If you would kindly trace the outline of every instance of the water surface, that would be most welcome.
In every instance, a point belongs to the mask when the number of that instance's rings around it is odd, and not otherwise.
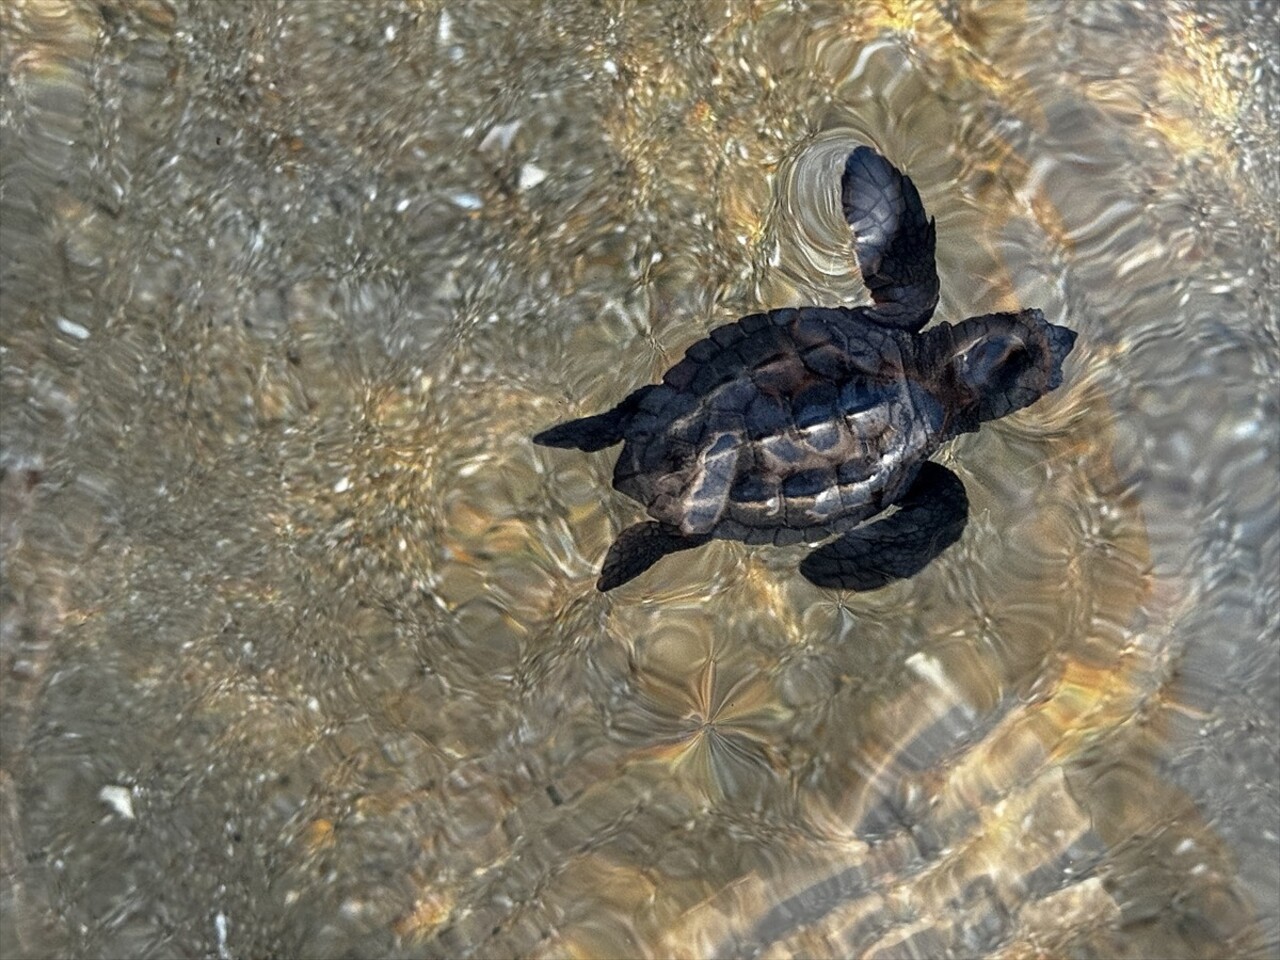
[[[47,3],[4,6],[0,402],[3,956],[1268,956],[1280,949],[1280,749],[1277,179],[1278,16],[1275,4],[847,2],[606,3]],[[973,512],[963,540],[912,581],[860,595],[815,589],[795,571],[803,551],[718,543],[667,561],[606,598],[592,588],[606,545],[639,511],[608,488],[610,457],[535,448],[527,437],[554,421],[603,408],[659,374],[712,327],[766,308],[865,301],[835,195],[840,160],[858,142],[876,145],[913,177],[938,224],[942,319],[1033,305],[1081,333],[1061,391],[942,452],[968,487]]]

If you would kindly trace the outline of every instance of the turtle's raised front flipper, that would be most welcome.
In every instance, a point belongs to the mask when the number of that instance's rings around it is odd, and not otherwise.
[[[916,186],[870,146],[858,146],[847,159],[841,183],[841,198],[844,215],[854,234],[855,251],[863,279],[878,306],[870,318],[889,326],[918,332],[928,321],[938,303],[939,283],[935,263],[935,224],[926,214]]]
[[[597,585],[598,590],[605,592],[633,579],[668,554],[701,546],[712,539],[707,535],[687,536],[671,525],[650,521],[637,524],[622,531],[607,553]]]
[[[930,461],[923,465],[915,481],[892,516],[856,529],[810,553],[800,564],[801,575],[820,587],[869,590],[915,575],[961,536],[967,519],[968,503],[963,484],[957,476],[945,467]]]
[[[648,385],[635,391],[612,409],[603,413],[559,424],[537,434],[532,438],[535,443],[545,446],[575,449],[592,452],[614,445],[622,440],[628,423],[637,410],[641,401],[654,385]]]

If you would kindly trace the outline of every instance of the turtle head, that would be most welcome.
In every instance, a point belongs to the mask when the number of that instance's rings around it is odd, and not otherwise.
[[[949,359],[945,359],[940,385],[951,401],[960,431],[976,429],[978,423],[996,419],[1028,406],[1062,383],[1062,363],[1075,344],[1076,334],[1068,328],[1048,323],[1038,308],[1012,313],[993,314],[968,319],[950,329]]]

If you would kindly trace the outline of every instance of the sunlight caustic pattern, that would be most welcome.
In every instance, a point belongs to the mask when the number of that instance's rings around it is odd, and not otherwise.
[[[1264,279],[1275,236],[1275,13],[1240,4],[849,2],[258,4],[22,3],[4,5],[0,494],[3,799],[3,955],[786,956],[1265,955],[1276,947],[1273,720],[1265,713],[1277,546],[1273,460],[1276,290]],[[913,580],[861,595],[818,590],[795,574],[802,548],[762,551],[716,542],[605,598],[591,588],[601,555],[636,511],[609,490],[609,457],[553,458],[527,440],[535,431],[649,383],[712,327],[765,308],[861,300],[832,174],[855,143],[872,143],[912,176],[937,219],[943,319],[1033,304],[1081,333],[1061,392],[940,454],[970,490],[971,520],[960,543]]]

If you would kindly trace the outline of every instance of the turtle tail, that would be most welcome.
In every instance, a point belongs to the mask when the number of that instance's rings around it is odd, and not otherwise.
[[[603,413],[562,423],[536,434],[532,439],[539,445],[562,448],[577,449],[587,452],[594,452],[623,441],[628,424],[644,396],[653,387],[645,386],[634,392],[612,409]]]

